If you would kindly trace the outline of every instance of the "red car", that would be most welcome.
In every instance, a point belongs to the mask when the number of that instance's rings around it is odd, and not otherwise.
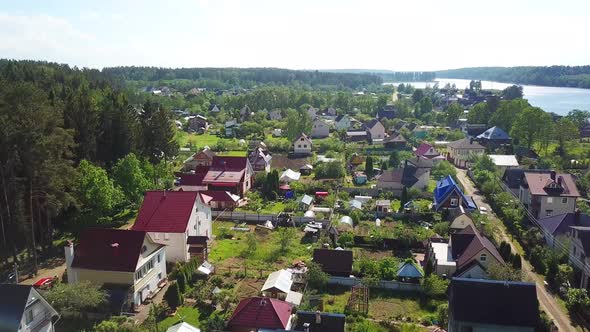
[[[52,277],[46,277],[40,279],[35,283],[32,285],[36,288],[43,288],[43,289],[51,287],[55,279]]]

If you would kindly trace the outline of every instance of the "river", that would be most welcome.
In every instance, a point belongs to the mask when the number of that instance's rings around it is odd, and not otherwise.
[[[562,87],[551,87],[528,85],[522,85],[524,96],[528,100],[531,105],[539,107],[548,112],[553,112],[560,115],[565,115],[573,109],[590,110],[590,89],[586,89]],[[447,84],[455,84],[458,89],[463,89],[469,86],[470,80],[460,79],[455,79],[437,78],[436,80],[441,88]],[[482,81],[482,89],[492,89],[501,90],[513,84],[488,81]],[[435,82],[407,82],[404,84],[410,84],[417,88],[423,88],[427,85],[433,86]]]

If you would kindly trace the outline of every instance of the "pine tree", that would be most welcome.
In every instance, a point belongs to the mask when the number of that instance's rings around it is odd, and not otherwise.
[[[365,172],[368,178],[372,178],[374,169],[373,166],[373,160],[371,156],[366,157]]]

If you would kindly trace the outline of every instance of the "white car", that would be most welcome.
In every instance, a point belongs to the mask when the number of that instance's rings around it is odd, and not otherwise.
[[[484,215],[488,213],[487,211],[488,211],[486,207],[479,207],[479,210],[480,214]]]

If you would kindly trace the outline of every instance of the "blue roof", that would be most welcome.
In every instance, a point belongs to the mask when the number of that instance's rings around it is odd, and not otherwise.
[[[436,187],[434,191],[434,204],[437,211],[440,204],[444,202],[452,192],[457,191],[462,197],[463,202],[468,209],[476,209],[476,206],[472,199],[464,194],[461,189],[450,175],[437,182]]]
[[[480,139],[493,140],[509,140],[511,139],[509,135],[502,129],[496,126],[495,126],[488,129],[484,132],[476,137],[476,138]]]

